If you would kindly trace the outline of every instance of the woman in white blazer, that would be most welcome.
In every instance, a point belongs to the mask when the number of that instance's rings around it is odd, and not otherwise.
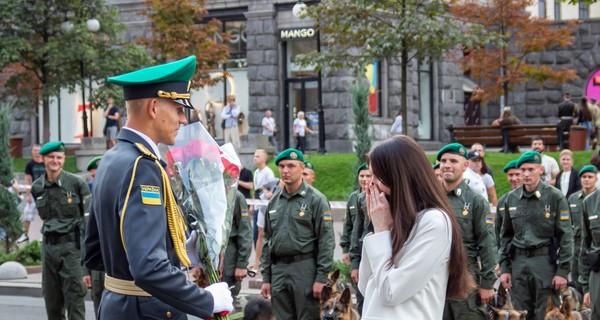
[[[400,135],[389,139],[373,149],[369,157],[373,180],[367,191],[367,203],[373,229],[363,240],[362,257],[359,270],[359,289],[365,297],[362,319],[442,319],[445,299],[465,298],[476,286],[469,272],[459,227],[441,185],[437,180],[430,164],[421,148],[412,138]]]

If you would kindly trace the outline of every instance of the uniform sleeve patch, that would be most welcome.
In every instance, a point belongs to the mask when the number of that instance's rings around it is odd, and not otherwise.
[[[517,207],[509,207],[509,211],[513,211],[517,210]]]
[[[328,209],[328,211],[324,211],[323,214],[323,219],[326,221],[332,221],[332,218],[331,213]]]
[[[248,210],[246,209],[242,209],[241,212],[241,216],[244,217],[248,217]]]
[[[486,220],[486,224],[494,224],[494,218],[491,214],[487,214],[485,220]]]
[[[570,204],[570,207],[573,208],[577,207],[577,205],[575,204]]]
[[[560,220],[569,220],[570,217],[569,212],[570,211],[561,211],[560,214]]]
[[[141,185],[140,187],[141,189],[142,204],[153,205],[161,205],[160,188],[157,186]]]

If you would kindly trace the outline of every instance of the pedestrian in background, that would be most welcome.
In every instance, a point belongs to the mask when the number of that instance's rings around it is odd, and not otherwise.
[[[305,112],[301,111],[297,113],[297,117],[293,123],[293,129],[294,137],[296,140],[296,148],[304,154],[306,150],[306,132],[312,134],[313,132],[307,125],[305,118]]]
[[[398,111],[398,113],[394,120],[394,122],[392,125],[390,129],[390,133],[393,137],[393,135],[398,135],[403,134],[403,120],[402,116],[401,111]]]
[[[269,109],[267,109],[261,123],[262,127],[262,134],[268,137],[269,143],[275,148],[275,152],[277,155],[277,145],[275,140],[276,134],[276,127],[275,120],[272,116],[272,111]]]
[[[445,299],[463,299],[476,287],[469,270],[458,224],[441,186],[435,177],[422,147],[408,136],[394,136],[373,149],[370,154],[370,167],[372,174],[372,182],[367,189],[367,206],[373,229],[364,239],[360,266],[358,287],[365,297],[362,319],[442,319]]]
[[[579,191],[581,188],[578,169],[573,167],[573,154],[571,150],[567,149],[563,149],[559,154],[559,158],[562,170],[558,175],[555,182],[554,186],[562,192],[565,197],[569,198],[573,193]]]
[[[46,173],[43,157],[39,153],[41,146],[35,144],[32,148],[32,159],[27,164],[25,168],[25,182],[29,187],[25,188],[25,205],[23,209],[24,217],[24,233],[17,239],[17,243],[21,243],[29,241],[28,233],[31,223],[38,212],[35,204],[35,200],[31,195],[30,187],[33,182]]]
[[[240,148],[240,141],[238,127],[238,117],[241,111],[241,107],[236,103],[236,97],[233,95],[229,95],[227,98],[227,103],[223,109],[221,113],[221,118],[224,122],[223,126],[224,132],[224,138],[226,143],[232,143],[236,149],[236,150]]]
[[[107,97],[107,106],[104,113],[104,117],[106,118],[105,127],[105,133],[107,150],[111,148],[116,144],[116,139],[119,127],[119,122],[120,116],[118,107],[114,105],[114,99],[111,97]]]
[[[585,150],[590,150],[590,138],[592,127],[595,122],[592,111],[590,110],[590,106],[588,105],[588,101],[586,97],[581,98],[581,103],[578,109],[578,124],[585,127],[587,131],[586,132]]]

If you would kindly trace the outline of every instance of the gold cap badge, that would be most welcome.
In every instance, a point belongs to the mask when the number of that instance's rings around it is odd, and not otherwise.
[[[295,160],[296,159],[298,158],[298,155],[294,152],[290,152],[290,158]]]

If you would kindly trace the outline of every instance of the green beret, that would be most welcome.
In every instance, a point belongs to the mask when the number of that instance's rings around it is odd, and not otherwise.
[[[369,168],[368,163],[362,163],[362,164],[358,166],[356,173],[357,177],[360,173],[360,171],[365,170],[369,170]]]
[[[306,160],[304,160],[304,163],[305,167],[313,171],[314,172],[316,171],[315,166],[310,162]]]
[[[542,158],[540,153],[536,151],[529,151],[522,154],[517,161],[518,161],[517,166],[521,167],[522,164],[527,163],[541,164],[542,162]]]
[[[467,150],[462,144],[458,143],[450,143],[438,151],[436,159],[439,161],[440,160],[443,154],[448,153],[454,154],[462,156],[466,159],[468,154]]]
[[[584,173],[589,172],[596,174],[598,173],[598,169],[593,165],[586,165],[580,170],[578,176],[581,177]]]
[[[46,155],[52,152],[63,152],[65,151],[65,147],[63,142],[59,141],[52,141],[54,142],[49,142],[43,145],[40,150],[39,153],[41,155]]]
[[[100,161],[102,158],[102,156],[98,156],[93,158],[88,162],[86,169],[88,171],[90,171],[92,169],[97,169]]]
[[[436,170],[434,169],[438,169],[440,168],[440,164],[441,163],[437,162],[431,166],[434,168],[432,169]]]
[[[193,108],[190,99],[190,81],[196,69],[196,56],[188,56],[190,57],[160,65],[150,67],[124,74],[107,78],[107,82],[113,84],[123,87],[124,95],[125,100],[133,100],[145,98],[153,98],[157,97],[169,99],[188,108]]]
[[[519,169],[518,162],[518,160],[516,159],[507,163],[503,169],[504,173],[506,173],[511,169]]]
[[[278,165],[279,162],[283,160],[296,160],[304,163],[304,156],[302,152],[298,150],[293,148],[289,148],[279,153],[275,159],[275,165]]]

